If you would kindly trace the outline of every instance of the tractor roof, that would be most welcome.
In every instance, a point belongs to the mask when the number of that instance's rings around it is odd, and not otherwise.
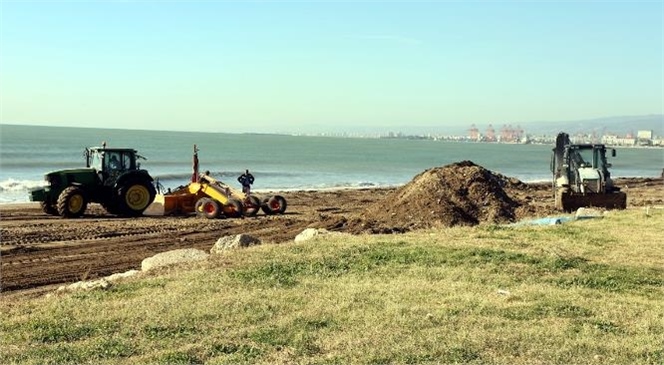
[[[88,147],[88,149],[92,151],[109,152],[132,152],[136,153],[137,152],[135,149],[129,148],[113,148],[95,147]]]

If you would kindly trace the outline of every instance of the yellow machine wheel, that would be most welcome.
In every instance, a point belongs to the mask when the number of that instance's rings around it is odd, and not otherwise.
[[[119,195],[122,214],[129,216],[140,216],[143,212],[152,202],[156,195],[155,187],[148,181],[134,181],[124,184],[119,190]]]
[[[128,188],[125,197],[125,202],[128,207],[133,210],[141,210],[146,208],[150,203],[150,195],[148,190],[145,186],[139,185],[134,185]]]

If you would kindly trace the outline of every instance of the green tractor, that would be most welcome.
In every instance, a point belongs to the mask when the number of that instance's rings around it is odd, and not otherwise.
[[[69,169],[50,172],[45,175],[47,186],[30,191],[30,201],[40,201],[44,213],[70,218],[75,218],[83,215],[89,202],[100,203],[110,214],[125,216],[140,216],[143,212],[154,200],[156,193],[152,178],[146,170],[142,170],[137,160],[144,157],[138,155],[136,150],[123,148],[106,148],[105,144],[101,147],[91,147],[85,149],[86,168]]]

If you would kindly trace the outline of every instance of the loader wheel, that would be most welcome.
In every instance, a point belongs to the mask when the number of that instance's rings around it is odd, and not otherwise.
[[[87,200],[81,188],[74,186],[70,186],[63,190],[61,194],[59,195],[57,203],[57,211],[60,216],[68,218],[76,218],[82,216],[87,207]]]
[[[140,216],[147,207],[153,202],[156,195],[156,191],[153,185],[147,181],[130,181],[119,189],[120,205],[123,214],[129,216]]]
[[[242,216],[244,211],[243,207],[242,202],[236,199],[229,199],[228,204],[224,205],[223,208],[223,212],[227,217],[234,218],[238,218]]]
[[[58,215],[58,212],[55,206],[44,201],[42,201],[41,203],[40,201],[40,206],[43,212],[50,215]]]
[[[282,214],[286,211],[287,205],[286,199],[279,195],[276,195],[269,198],[265,206],[267,206],[272,213],[270,214]]]
[[[219,217],[221,211],[219,203],[212,199],[205,197],[198,200],[195,205],[195,209],[198,215],[203,216],[209,219],[213,219]]]
[[[244,215],[248,217],[253,217],[257,214],[261,207],[261,202],[259,198],[255,196],[250,196],[245,200],[244,209]]]
[[[202,207],[204,203],[208,200],[210,200],[210,199],[205,197],[197,200],[194,206],[194,212],[198,215],[204,216],[203,212]]]
[[[270,215],[274,214],[274,213],[269,206],[269,204],[268,203],[270,198],[264,198],[261,205],[261,208],[266,215]]]

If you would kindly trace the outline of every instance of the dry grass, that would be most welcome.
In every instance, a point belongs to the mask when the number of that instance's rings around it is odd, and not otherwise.
[[[661,364],[664,360],[664,250],[661,243],[664,214],[647,216],[642,211],[615,212],[605,218],[544,227],[485,226],[473,228],[455,228],[398,235],[337,237],[298,244],[267,245],[236,251],[189,270],[176,268],[119,284],[106,291],[80,292],[18,302],[5,300],[0,305],[3,315],[0,324],[2,347],[0,362],[25,364],[62,363],[129,364],[160,363],[450,363],[550,364],[587,363]]]

